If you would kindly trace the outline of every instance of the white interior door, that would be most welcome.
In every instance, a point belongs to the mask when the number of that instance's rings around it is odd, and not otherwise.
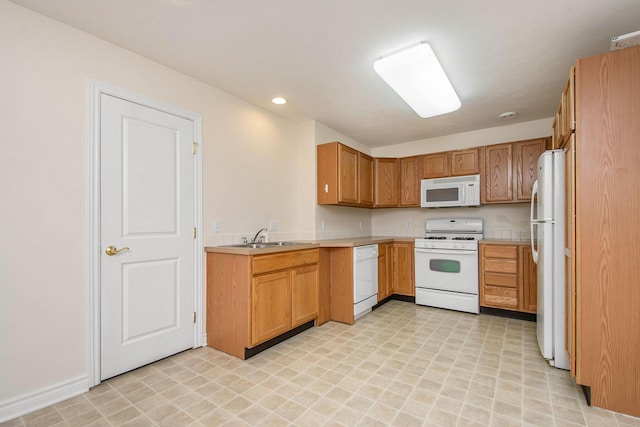
[[[100,277],[100,376],[103,380],[194,346],[195,238],[195,170],[192,146],[194,139],[194,122],[190,120],[102,93],[100,120],[100,207],[102,251]]]

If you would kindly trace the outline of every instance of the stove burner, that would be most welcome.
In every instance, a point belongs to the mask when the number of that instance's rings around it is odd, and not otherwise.
[[[473,237],[453,237],[452,240],[462,240],[471,241],[476,239]]]
[[[446,240],[446,237],[444,236],[429,236],[425,238],[431,240]]]

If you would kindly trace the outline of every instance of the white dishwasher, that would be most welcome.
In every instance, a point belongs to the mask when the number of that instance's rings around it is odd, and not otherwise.
[[[378,276],[378,244],[370,245],[354,247],[353,258],[354,308],[354,320],[371,311],[372,307],[377,304]]]

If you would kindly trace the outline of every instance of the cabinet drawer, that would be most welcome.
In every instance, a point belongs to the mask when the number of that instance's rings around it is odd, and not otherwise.
[[[517,259],[518,253],[517,246],[491,245],[485,245],[483,254],[487,258],[500,258]]]
[[[517,276],[518,275],[486,272],[484,274],[484,281],[485,285],[490,286],[508,287],[513,288],[517,288],[518,283]]]
[[[483,305],[495,307],[499,308],[516,309],[518,308],[518,302],[517,289],[502,287],[488,286],[484,286],[483,291]]]
[[[518,270],[518,264],[517,259],[512,260],[508,259],[494,259],[490,258],[484,260],[484,271],[487,272],[502,273],[517,274]]]
[[[300,266],[312,264],[317,264],[319,261],[319,249],[310,249],[307,250],[287,252],[265,255],[257,255],[253,257],[252,266],[254,275],[274,271]]]

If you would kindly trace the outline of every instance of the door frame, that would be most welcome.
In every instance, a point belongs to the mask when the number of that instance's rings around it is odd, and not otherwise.
[[[206,345],[204,334],[203,311],[202,303],[203,299],[202,272],[203,266],[202,229],[202,116],[133,92],[96,80],[89,80],[89,121],[90,125],[87,152],[88,170],[87,189],[87,281],[88,353],[89,388],[100,384],[100,362],[101,346],[100,323],[101,312],[100,289],[101,262],[100,205],[100,176],[101,172],[100,143],[101,95],[108,95],[193,121],[196,147],[194,171],[195,223],[198,231],[194,240],[194,309],[196,313],[196,321],[194,329],[194,348]]]

